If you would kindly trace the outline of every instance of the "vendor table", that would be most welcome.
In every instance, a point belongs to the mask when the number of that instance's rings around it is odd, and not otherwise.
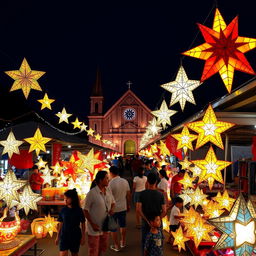
[[[57,200],[50,201],[44,200],[39,200],[41,201],[37,202],[38,208],[39,216],[41,216],[42,208],[41,210],[42,206],[63,206],[67,205],[65,203],[65,201]]]
[[[37,245],[37,241],[34,235],[18,235],[17,237],[21,242],[18,246],[12,249],[1,251],[0,254],[2,256],[24,256],[28,255],[39,256],[42,252],[39,254],[36,253],[38,252]],[[25,253],[29,251],[33,253],[34,254],[27,254]]]

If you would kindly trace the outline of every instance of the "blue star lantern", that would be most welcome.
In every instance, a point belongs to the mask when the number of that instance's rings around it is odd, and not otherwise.
[[[256,226],[256,213],[252,203],[250,200],[246,203],[244,197],[240,194],[230,212],[228,216],[211,219],[208,221],[216,227],[223,233],[216,244],[214,248],[216,250],[221,249],[232,248],[234,251],[234,255],[239,256],[251,256],[254,248],[256,245],[256,232],[255,234]]]

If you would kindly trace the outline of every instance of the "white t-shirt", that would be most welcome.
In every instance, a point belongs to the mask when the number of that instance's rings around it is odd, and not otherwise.
[[[157,187],[165,192],[167,192],[168,188],[168,180],[167,182],[166,178],[162,178]]]
[[[177,225],[179,224],[179,220],[174,218],[174,216],[179,216],[180,214],[180,209],[174,205],[171,210],[170,217],[169,222],[170,220],[170,225]]]
[[[147,181],[147,177],[145,176],[144,175],[141,179],[139,176],[135,176],[133,180],[133,182],[136,184],[135,188],[135,192],[140,192],[144,190],[145,190],[145,185]]]
[[[90,190],[86,196],[84,207],[84,209],[88,211],[90,215],[92,222],[96,224],[101,228],[105,219],[107,215],[107,214],[106,205],[108,209],[108,212],[111,208],[111,203],[115,203],[114,198],[109,188],[106,188],[106,192],[105,196],[101,190],[100,190],[98,186],[95,186],[94,188]],[[86,221],[87,229],[88,234],[94,236],[102,235],[104,233],[101,231],[94,231],[92,227],[88,221]]]
[[[126,179],[122,178],[119,176],[118,176],[114,178],[109,182],[109,187],[112,193],[115,200],[115,205],[114,212],[119,212],[128,210],[127,209],[127,203],[126,196],[128,191],[130,191],[130,189],[128,181]]]

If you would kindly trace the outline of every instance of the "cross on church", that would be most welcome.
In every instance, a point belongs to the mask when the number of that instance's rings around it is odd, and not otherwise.
[[[129,90],[132,84],[131,80],[130,82],[129,80],[126,84],[128,85],[128,88]]]

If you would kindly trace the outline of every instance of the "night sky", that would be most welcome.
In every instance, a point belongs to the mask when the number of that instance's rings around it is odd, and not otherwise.
[[[102,83],[105,99],[105,111],[127,90],[127,80],[133,81],[132,90],[153,110],[159,107],[163,96],[169,104],[170,98],[170,93],[164,91],[159,85],[175,79],[182,57],[181,53],[204,42],[196,23],[204,23],[207,27],[212,27],[215,8],[213,8],[215,1],[206,0],[182,1],[170,1],[163,3],[155,0],[153,5],[120,1],[119,4],[102,3],[98,1],[38,1],[6,1],[0,5],[0,110],[0,117],[10,119],[32,109],[35,110],[52,123],[57,125],[58,118],[53,115],[65,106],[68,112],[77,116],[84,121],[89,111],[89,98],[96,75],[97,66],[99,66],[102,78]],[[40,112],[40,105],[36,100],[43,97],[44,93],[32,90],[27,101],[21,90],[9,93],[13,80],[3,73],[5,71],[19,69],[21,62],[25,56],[33,70],[47,71],[45,75],[38,80],[43,90],[47,92],[49,97],[57,100],[52,104],[53,112],[46,110]],[[235,1],[231,0],[219,0],[218,6],[227,24],[239,13],[239,36],[256,37],[254,0]],[[198,106],[187,103],[183,114],[178,103],[171,108],[180,111],[173,118],[174,125],[205,106],[211,101],[226,94],[226,89],[217,73],[194,91],[194,96]],[[199,80],[203,69],[204,61],[185,56],[182,61],[189,78]],[[233,89],[253,77],[252,76],[236,71],[234,79]],[[244,54],[256,71],[256,49]],[[198,35],[193,44],[192,43],[197,33]],[[7,110],[13,108],[17,110]]]

